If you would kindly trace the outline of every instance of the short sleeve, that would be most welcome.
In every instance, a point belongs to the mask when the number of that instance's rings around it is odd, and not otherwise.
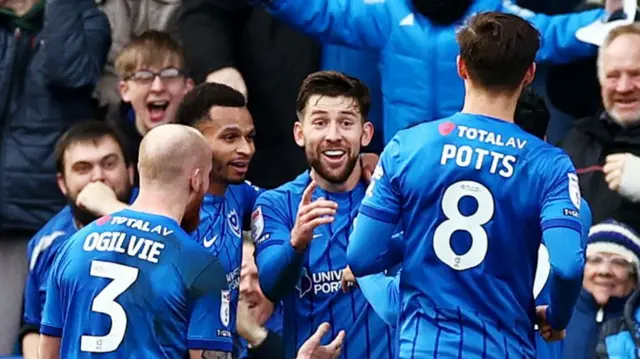
[[[229,326],[231,317],[230,308],[230,293],[227,289],[220,291],[209,291],[195,300],[190,318],[187,337],[187,344],[189,349],[198,350],[210,350],[231,353],[233,348],[233,342]]]
[[[59,269],[59,263],[64,259],[60,255],[54,262],[47,283],[47,292],[44,307],[42,314],[42,319],[40,327],[40,333],[46,335],[56,337],[61,337],[62,335],[63,322],[62,291],[60,287]]]
[[[582,227],[580,213],[581,198],[578,177],[572,164],[567,155],[563,153],[545,164],[543,171],[544,186],[541,206],[541,226],[543,231],[550,228],[562,227],[575,229],[582,234]],[[553,162],[552,166],[545,165]]]
[[[402,205],[401,192],[398,183],[397,175],[399,171],[398,165],[400,158],[400,145],[396,136],[385,148],[381,155],[380,160],[375,170],[360,209],[363,214],[380,221],[394,224],[398,222],[401,212]]]
[[[243,228],[248,229],[250,225],[250,215],[253,209],[257,199],[264,190],[252,184],[248,181],[244,181],[246,182],[242,185],[242,193],[243,201],[242,206],[243,212],[242,216],[243,220]]]
[[[256,258],[259,258],[260,253],[271,246],[279,246],[289,241],[292,225],[286,213],[288,206],[284,203],[275,199],[272,192],[267,191],[257,199],[251,218],[252,237],[256,248]]]
[[[40,288],[40,280],[38,274],[33,271],[35,270],[29,270],[25,286],[24,297],[24,304],[23,321],[25,325],[35,325],[39,326],[41,322],[41,316],[43,307],[43,303],[41,303],[39,288]]]

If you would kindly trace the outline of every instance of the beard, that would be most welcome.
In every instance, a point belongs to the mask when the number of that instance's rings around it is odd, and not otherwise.
[[[346,164],[341,169],[339,168],[335,170],[323,165],[322,160],[322,155],[321,150],[314,151],[307,148],[306,153],[308,162],[312,169],[322,178],[332,184],[341,184],[347,181],[347,180],[352,173],[358,161],[358,156],[352,156],[350,150],[345,150],[345,156],[347,156]]]
[[[89,224],[102,216],[93,213],[85,209],[78,206],[74,198],[67,198],[67,201],[71,209],[72,214],[74,219],[83,227]],[[123,193],[119,194],[116,193],[116,197],[120,202],[125,203],[129,203],[131,196],[131,186],[127,186],[127,187]]]

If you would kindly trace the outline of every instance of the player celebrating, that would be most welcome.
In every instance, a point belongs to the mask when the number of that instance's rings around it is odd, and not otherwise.
[[[385,149],[364,200],[348,247],[348,264],[357,277],[385,270],[398,259],[387,256],[389,239],[398,222],[404,231],[405,248],[400,283],[402,302],[399,337],[401,358],[478,358],[535,357],[533,282],[541,237],[548,248],[551,266],[549,307],[536,311],[543,324],[543,336],[552,337],[549,326],[557,331],[566,327],[579,291],[584,260],[581,244],[580,197],[576,174],[568,157],[560,150],[525,132],[513,123],[515,108],[522,88],[533,80],[535,69],[534,58],[539,46],[539,34],[528,22],[512,15],[500,13],[482,13],[475,16],[457,35],[460,51],[458,70],[465,83],[466,93],[463,111],[449,118],[401,131]]]
[[[346,265],[347,240],[366,186],[361,180],[362,168],[358,160],[360,149],[368,144],[373,134],[373,126],[366,119],[370,104],[368,89],[357,79],[335,72],[319,72],[310,75],[303,83],[296,104],[299,120],[294,126],[295,143],[304,148],[311,170],[302,174],[292,181],[274,190],[267,191],[258,198],[252,218],[252,233],[256,246],[256,258],[261,288],[272,302],[283,300],[283,329],[286,357],[293,357],[305,339],[311,335],[319,324],[326,321],[331,324],[333,338],[339,330],[346,330],[346,339],[342,349],[343,358],[392,358],[392,332],[370,307],[359,290],[343,293],[341,289],[341,274]]]
[[[180,125],[164,125],[150,131],[141,143],[139,161],[140,188],[138,196],[130,208],[101,218],[77,232],[60,251],[52,267],[41,327],[40,358],[89,358],[100,352],[104,358],[185,358],[189,349],[191,357],[201,357],[202,351],[231,345],[230,341],[218,338],[210,313],[219,310],[220,291],[226,287],[223,271],[216,258],[192,241],[179,225],[186,213],[197,213],[208,184],[211,167],[211,150],[200,134],[194,130]]]

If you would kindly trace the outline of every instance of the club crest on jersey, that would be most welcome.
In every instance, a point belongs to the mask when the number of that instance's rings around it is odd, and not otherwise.
[[[240,224],[238,216],[235,210],[233,210],[228,213],[227,218],[230,227],[233,232],[236,236],[241,237],[240,226]]]
[[[581,201],[581,196],[580,192],[578,176],[574,173],[568,173],[567,176],[568,176],[569,184],[569,195],[571,200],[573,204],[578,210],[580,209]]]
[[[220,318],[222,324],[227,327],[230,323],[230,291],[228,290],[223,290],[222,289],[221,294]]]
[[[308,273],[306,267],[303,267],[301,273],[298,283],[295,288],[296,288],[299,294],[300,299],[301,298],[306,294],[311,291],[312,287],[312,280]]]

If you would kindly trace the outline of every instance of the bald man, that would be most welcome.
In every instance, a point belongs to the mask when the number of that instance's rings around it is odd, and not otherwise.
[[[88,358],[100,353],[100,358],[202,358],[205,351],[215,351],[231,345],[231,338],[219,336],[215,329],[217,324],[210,314],[220,311],[223,290],[228,290],[223,270],[215,257],[189,238],[179,225],[185,216],[197,215],[200,203],[208,187],[211,167],[211,149],[197,131],[181,125],[163,125],[150,131],[142,141],[139,157],[140,188],[138,197],[130,207],[99,219],[77,232],[62,248],[52,267],[41,327],[40,358]]]

